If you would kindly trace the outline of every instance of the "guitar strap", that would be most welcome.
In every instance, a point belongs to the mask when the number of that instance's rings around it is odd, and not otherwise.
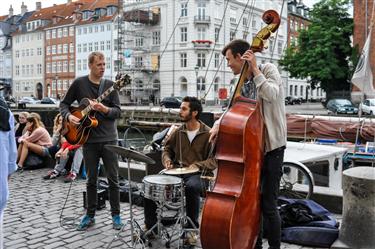
[[[104,91],[105,79],[103,78],[101,78],[99,88],[98,96],[102,96],[101,95]]]

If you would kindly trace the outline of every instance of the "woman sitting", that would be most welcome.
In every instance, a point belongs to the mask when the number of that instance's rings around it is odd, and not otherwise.
[[[22,170],[26,159],[29,154],[29,151],[33,152],[38,155],[44,157],[49,156],[49,152],[48,147],[52,145],[51,137],[48,132],[41,124],[38,118],[34,116],[28,116],[26,127],[27,131],[24,135],[19,138],[18,141],[20,144],[18,148],[18,166],[19,170]]]
[[[15,135],[17,148],[19,144],[18,141],[18,140],[21,136],[25,134],[27,130],[26,129],[27,118],[29,115],[29,113],[27,112],[20,112],[18,116],[18,122],[15,127]]]

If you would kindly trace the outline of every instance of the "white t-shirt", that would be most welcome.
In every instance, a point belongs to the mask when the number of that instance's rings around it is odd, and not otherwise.
[[[199,130],[199,127],[198,129],[191,131],[187,131],[187,134],[190,142],[191,144],[196,135]]]

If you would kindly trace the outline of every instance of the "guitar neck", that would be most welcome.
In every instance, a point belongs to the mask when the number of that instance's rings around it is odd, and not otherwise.
[[[112,86],[109,88],[95,100],[99,103],[101,103],[114,89],[114,87]],[[82,116],[86,116],[92,109],[90,105],[89,105],[81,111],[82,115]]]

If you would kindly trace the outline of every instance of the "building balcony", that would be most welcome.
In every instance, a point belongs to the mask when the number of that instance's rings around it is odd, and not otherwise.
[[[196,15],[198,16],[194,16],[194,23],[197,24],[210,24],[211,20],[210,21],[210,16],[204,15]]]
[[[192,42],[194,46],[194,48],[199,49],[207,49],[211,48],[211,45],[213,42],[209,40],[193,40]]]
[[[132,22],[144,24],[155,25],[159,23],[160,19],[160,14],[149,11],[141,10],[137,9],[139,10],[133,10],[124,12],[124,20],[128,22]]]

